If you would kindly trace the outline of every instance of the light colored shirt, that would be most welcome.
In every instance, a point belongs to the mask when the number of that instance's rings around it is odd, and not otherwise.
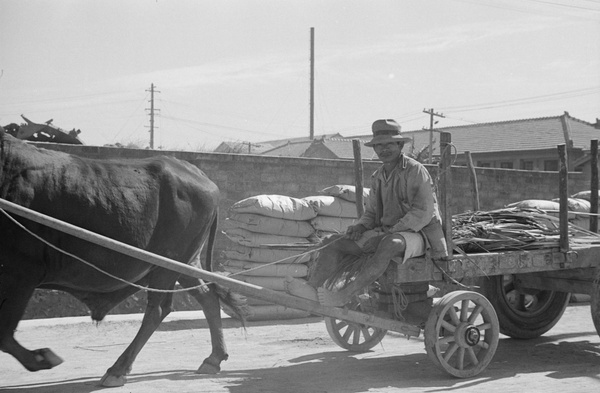
[[[419,162],[402,154],[397,166],[386,177],[383,166],[376,170],[371,177],[371,189],[364,213],[357,223],[364,225],[368,230],[381,226],[387,228],[391,232],[412,231],[417,232],[430,223],[433,217],[437,217],[442,222],[433,188],[433,182],[427,169]],[[380,211],[378,215],[378,205]]]

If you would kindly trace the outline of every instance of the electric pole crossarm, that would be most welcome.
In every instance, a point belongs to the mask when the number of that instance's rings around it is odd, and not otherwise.
[[[434,112],[433,108],[428,109],[430,110],[424,109],[423,112],[430,115],[430,124],[429,131],[430,129],[429,138],[429,153],[428,162],[430,165],[433,161],[433,136],[434,116],[435,116],[443,118],[445,117],[443,114]]]
[[[150,141],[149,145],[150,149],[154,149],[154,130],[155,132],[154,118],[155,112],[159,111],[159,109],[155,109],[154,106],[154,93],[160,93],[160,91],[155,90],[155,86],[152,82],[150,90],[146,90],[146,91],[151,93],[150,104],[150,108],[146,108],[146,110],[149,110],[150,120],[150,131],[149,129],[150,135]]]

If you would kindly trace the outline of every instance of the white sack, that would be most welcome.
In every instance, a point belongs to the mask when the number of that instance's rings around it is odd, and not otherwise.
[[[328,187],[318,192],[320,193],[318,194],[331,196],[338,197],[347,201],[352,202],[356,202],[356,187],[351,185],[336,185],[334,186]],[[363,203],[365,203],[369,197],[370,189],[368,188],[363,188]]]
[[[242,275],[277,277],[285,277],[289,276],[294,277],[306,277],[308,274],[308,266],[305,264],[267,264],[252,262],[233,260],[229,260],[222,263],[223,269],[231,273]]]
[[[338,233],[345,233],[348,226],[353,225],[356,219],[352,218],[334,217],[324,216],[318,216],[309,222],[317,231],[331,232]]]
[[[262,215],[270,217],[292,220],[306,221],[316,217],[317,213],[305,200],[286,196],[276,195],[258,195],[241,200],[232,205],[230,209],[231,213],[250,213]]]
[[[287,236],[304,237],[308,237],[314,234],[314,229],[308,221],[304,221],[290,220],[249,213],[233,213],[223,222],[222,229],[226,230],[232,228],[241,228],[252,232]]]
[[[337,197],[329,196],[311,196],[303,198],[317,213],[317,215],[336,217],[357,218],[357,213],[356,204]]]
[[[571,198],[582,199],[583,199],[589,202],[591,199],[591,191],[589,190],[585,191],[581,191],[575,194],[571,195]],[[598,193],[600,198],[600,190]]]
[[[584,199],[574,198],[568,198],[567,201],[567,207],[569,211],[580,212],[589,212],[591,206],[589,201]],[[551,201],[561,204],[560,203],[560,198],[556,198]]]
[[[291,264],[292,263],[305,263],[311,260],[311,258],[314,253],[306,253],[303,251],[284,249],[270,248],[262,248],[250,247],[237,244],[233,244],[220,253],[224,259],[232,259],[244,261],[265,263],[278,262]],[[298,256],[303,253],[305,255]]]
[[[311,243],[307,238],[275,235],[269,234],[264,234],[252,232],[241,228],[232,228],[223,232],[229,239],[239,244],[251,247],[259,247],[263,245],[268,245],[306,243]]]

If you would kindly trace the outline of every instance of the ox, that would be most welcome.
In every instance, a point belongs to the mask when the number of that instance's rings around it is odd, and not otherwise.
[[[0,197],[44,214],[139,248],[186,264],[198,261],[202,247],[207,240],[205,268],[209,270],[217,223],[218,187],[200,170],[191,164],[169,157],[159,157],[135,160],[94,160],[34,147],[7,134],[0,128]],[[211,334],[212,351],[199,368],[197,373],[217,373],[220,369],[220,363],[228,357],[223,337],[220,309],[221,301],[243,320],[241,298],[214,284],[198,287],[201,281],[137,260],[22,218],[17,218],[22,227],[0,213],[0,349],[15,357],[27,370],[34,371],[52,368],[63,361],[47,348],[29,351],[12,337],[35,288],[57,289],[70,293],[89,307],[93,321],[101,321],[114,306],[140,289],[110,277],[66,254],[74,255],[106,272],[132,283],[160,290],[172,290],[177,280],[197,299],[205,314]],[[122,386],[137,355],[161,322],[171,312],[172,292],[149,291],[145,314],[138,334],[101,380],[103,386]],[[44,242],[28,233],[23,227],[45,240]],[[52,244],[67,253],[58,251],[47,244]]]

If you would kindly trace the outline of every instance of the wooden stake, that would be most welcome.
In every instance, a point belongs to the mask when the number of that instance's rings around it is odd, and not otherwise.
[[[353,145],[353,149],[355,169],[355,181],[356,205],[357,213],[359,218],[364,214],[363,185],[363,169],[361,153],[361,149],[360,140],[356,139],[352,140]]]
[[[560,235],[559,246],[561,252],[569,252],[568,225],[568,172],[566,146],[565,143],[557,146],[558,147],[559,161],[559,195],[560,199],[559,222]]]
[[[590,189],[591,193],[590,198],[590,205],[591,203],[590,212],[591,213],[590,220],[590,231],[597,233],[598,231],[598,190],[599,186],[598,165],[598,139],[591,140],[591,182]]]
[[[439,169],[440,173],[439,196],[439,203],[441,211],[443,228],[448,249],[449,258],[452,258],[453,249],[452,234],[451,194],[449,191],[449,187],[451,183],[451,134],[443,131],[440,135],[440,165]]]
[[[471,184],[473,196],[472,201],[472,205],[473,211],[480,211],[479,194],[478,188],[477,177],[476,172],[473,164],[472,157],[470,151],[465,151],[467,166],[469,170],[469,176]]]

